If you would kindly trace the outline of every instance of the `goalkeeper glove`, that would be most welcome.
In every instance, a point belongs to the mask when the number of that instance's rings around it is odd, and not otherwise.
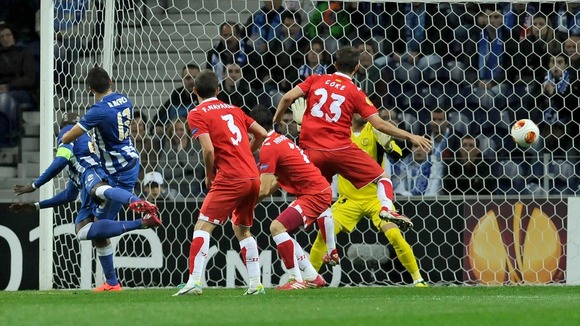
[[[304,113],[306,109],[306,102],[304,98],[303,97],[299,97],[299,98],[295,100],[293,104],[290,107],[293,113],[293,120],[297,123],[298,131],[300,131],[301,126]]]
[[[377,142],[382,146],[392,159],[396,161],[402,157],[402,150],[396,143],[391,136],[379,131],[375,128],[372,129],[377,139]]]
[[[402,150],[398,144],[396,144],[395,140],[391,140],[387,145],[388,146],[384,146],[385,150],[390,158],[394,161],[398,161],[402,156]]]

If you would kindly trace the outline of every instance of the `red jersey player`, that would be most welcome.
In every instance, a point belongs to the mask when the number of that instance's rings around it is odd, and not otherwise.
[[[302,248],[288,233],[297,230],[300,226],[308,227],[317,221],[328,249],[325,259],[327,263],[337,264],[339,259],[336,249],[334,234],[334,225],[330,208],[332,200],[332,191],[328,182],[298,146],[289,139],[273,130],[272,115],[266,107],[259,107],[251,110],[251,115],[259,125],[268,131],[268,135],[261,148],[260,153],[259,165],[261,183],[260,190],[260,199],[271,194],[279,187],[292,194],[296,195],[297,199],[288,206],[270,225],[270,232],[277,246],[278,253],[289,273],[289,279],[287,283],[276,288],[280,290],[294,290],[305,289],[309,287],[323,287],[326,283],[323,278],[319,275],[306,257]],[[300,270],[305,274],[303,279]]]
[[[353,83],[352,77],[359,67],[359,51],[352,47],[343,47],[336,52],[336,73],[311,76],[283,96],[278,105],[273,121],[280,122],[285,111],[293,101],[301,97],[306,97],[306,109],[304,113],[300,138],[300,144],[310,159],[330,182],[333,175],[339,174],[351,182],[355,187],[360,188],[372,182],[377,183],[377,195],[383,207],[380,213],[382,219],[395,223],[403,230],[413,225],[409,219],[391,209],[394,195],[392,183],[380,165],[351,141],[351,128],[353,114],[358,113],[379,131],[392,136],[410,141],[426,151],[431,149],[431,141],[427,138],[411,134],[381,119],[376,108],[360,88]]]
[[[250,228],[253,222],[253,214],[260,187],[259,173],[252,153],[260,146],[267,134],[265,130],[238,107],[217,100],[218,88],[218,77],[210,70],[204,70],[197,75],[194,90],[200,104],[188,113],[188,123],[193,136],[199,140],[202,147],[206,174],[206,184],[209,190],[200,210],[199,218],[196,223],[189,255],[189,281],[175,295],[202,294],[201,278],[204,273],[204,263],[208,253],[210,235],[216,226],[224,224],[231,213],[234,232],[240,244],[242,254],[250,280],[248,290],[243,294],[264,294],[264,289],[260,279],[259,259],[256,239],[250,234]],[[250,144],[248,133],[253,134],[254,138]]]

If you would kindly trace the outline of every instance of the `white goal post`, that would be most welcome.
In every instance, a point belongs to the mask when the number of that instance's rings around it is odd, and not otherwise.
[[[116,91],[129,95],[144,126],[132,136],[141,152],[143,172],[161,172],[170,197],[157,200],[165,226],[156,230],[133,232],[114,239],[116,246],[115,262],[123,287],[173,287],[186,280],[188,251],[195,220],[204,197],[199,146],[188,144],[184,151],[176,137],[180,112],[191,108],[191,102],[171,101],[173,91],[185,86],[191,70],[222,67],[225,98],[249,110],[258,103],[274,107],[284,90],[316,71],[332,72],[332,52],[343,45],[364,46],[372,61],[356,81],[380,109],[407,130],[445,139],[441,148],[447,158],[428,156],[428,160],[442,160],[444,169],[427,177],[434,188],[432,193],[416,184],[400,165],[389,170],[398,186],[395,204],[415,222],[415,228],[404,233],[418,260],[421,271],[431,284],[566,284],[568,271],[577,279],[579,263],[568,255],[568,199],[580,193],[578,123],[575,113],[570,94],[580,85],[576,73],[580,66],[580,13],[568,12],[562,1],[511,1],[525,8],[516,14],[506,1],[420,1],[415,15],[410,1],[342,1],[342,6],[332,10],[308,0],[281,1],[300,25],[305,41],[291,51],[283,21],[266,22],[261,34],[252,34],[251,19],[265,1],[249,0],[166,1],[78,0],[70,13],[64,42],[55,44],[55,11],[61,1],[41,0],[41,117],[40,168],[42,172],[53,160],[54,125],[67,110],[84,114],[94,101],[83,83],[88,69],[99,64],[112,75]],[[94,249],[76,240],[72,227],[77,205],[40,211],[39,289],[91,288],[102,281]],[[354,232],[338,236],[338,245],[344,259],[335,269],[323,268],[322,274],[331,285],[405,285],[411,280],[386,239],[365,218]],[[241,286],[246,278],[228,225],[214,233],[204,282],[209,286],[228,287]],[[269,235],[269,223],[293,198],[282,193],[257,205],[254,232],[258,240],[265,283],[273,287],[284,280],[285,273]],[[518,118],[532,118],[542,129],[542,139],[536,146],[524,151],[510,142],[509,127]],[[219,28],[230,23],[245,50],[232,55],[236,62],[220,65],[208,54],[222,40]],[[49,198],[64,188],[65,174],[41,189],[40,199]],[[465,138],[470,138],[480,153],[475,169],[462,146]],[[533,38],[534,18],[544,19],[553,36]],[[316,53],[319,65],[298,64],[294,59],[306,60],[314,49],[321,38],[325,53]],[[550,61],[559,56],[565,59],[568,70],[560,76],[550,73]],[[435,133],[434,113],[440,111],[451,133]],[[310,229],[297,234],[302,244],[312,243],[316,232]],[[496,34],[488,31],[496,14],[501,15]],[[283,131],[296,138],[295,125],[289,120]],[[536,56],[536,49],[547,49],[550,42],[550,57]],[[132,213],[121,211],[120,219],[133,219]],[[551,95],[546,95],[545,83],[553,85]],[[240,82],[234,74],[237,66],[243,75]],[[578,18],[578,35],[570,20]],[[273,37],[266,36],[267,27],[272,27]],[[410,146],[404,152],[414,161]],[[135,192],[141,196],[145,187],[141,185]],[[511,35],[516,28],[523,30],[519,35]]]

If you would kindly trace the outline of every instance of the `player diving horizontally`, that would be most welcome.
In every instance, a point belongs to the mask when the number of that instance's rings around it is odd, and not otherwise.
[[[76,200],[80,191],[81,197],[81,206],[75,220],[75,228],[78,240],[92,240],[106,277],[106,282],[94,290],[98,292],[107,291],[118,291],[122,289],[113,264],[113,248],[110,242],[109,238],[134,230],[142,228],[150,228],[160,226],[162,222],[158,219],[156,206],[140,199],[126,190],[109,186],[107,175],[103,170],[100,164],[100,158],[94,151],[92,140],[88,134],[83,134],[71,144],[62,144],[62,135],[70,130],[79,120],[78,114],[70,112],[64,115],[58,137],[58,147],[56,156],[50,166],[33,183],[25,185],[16,185],[13,189],[17,195],[33,192],[52,179],[67,167],[69,178],[65,189],[53,197],[36,203],[14,203],[9,207],[15,211],[34,210],[59,206]],[[147,213],[143,218],[132,221],[116,221],[117,211],[109,208],[114,203],[129,204],[129,208],[134,211]]]

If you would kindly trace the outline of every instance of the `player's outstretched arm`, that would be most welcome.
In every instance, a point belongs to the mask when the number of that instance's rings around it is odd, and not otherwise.
[[[284,94],[277,107],[276,112],[273,119],[273,123],[278,123],[281,121],[284,114],[290,105],[298,98],[304,96],[302,89],[298,87],[294,87],[293,89]]]
[[[205,133],[198,136],[198,139],[202,148],[204,162],[206,179],[205,181],[207,189],[210,189],[212,184],[215,177],[215,173],[214,172],[215,168],[214,163],[214,147],[211,139],[209,134]]]
[[[404,130],[397,127],[393,124],[380,118],[378,114],[374,114],[368,118],[368,122],[375,128],[379,131],[397,138],[411,141],[413,143],[418,145],[422,149],[427,152],[431,150],[432,146],[431,140],[425,137],[420,136],[412,134]]]
[[[13,187],[13,191],[17,196],[27,193],[33,192],[37,189],[51,180],[63,170],[67,166],[68,162],[73,155],[72,151],[68,147],[60,146],[57,151],[56,156],[50,166],[32,183],[24,185],[16,185]]]
[[[64,134],[62,138],[62,143],[68,144],[72,142],[82,135],[82,134],[86,132],[77,124],[78,125],[73,126],[73,128]]]
[[[254,152],[260,147],[267,136],[267,131],[261,126],[256,122],[255,122],[250,125],[250,126],[248,131],[254,136],[251,142],[251,149],[252,153]]]
[[[35,204],[31,202],[21,202],[17,203],[12,203],[9,207],[9,208],[17,213],[26,212],[33,212],[37,210]]]

